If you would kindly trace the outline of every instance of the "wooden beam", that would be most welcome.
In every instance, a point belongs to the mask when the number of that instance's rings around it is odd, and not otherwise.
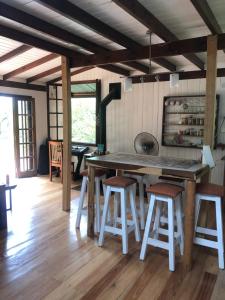
[[[41,65],[54,59],[58,57],[58,55],[53,53],[48,55],[47,55],[39,59],[25,65],[10,72],[3,75],[3,80],[6,80],[12,77],[14,77],[18,75],[31,69]]]
[[[46,92],[47,91],[47,87],[42,85],[30,84],[20,82],[10,81],[0,80],[0,86],[8,87],[12,88],[23,89],[31,90],[40,91]]]
[[[216,100],[216,86],[217,64],[217,43],[218,39],[216,35],[212,36],[209,36],[207,40],[207,61],[206,84],[206,99],[205,118],[204,139],[204,143],[211,146],[212,148],[214,145],[214,140],[215,122]]]
[[[62,85],[63,107],[63,196],[62,207],[64,211],[70,210],[71,194],[71,93],[70,70],[70,60],[66,57],[62,56]]]
[[[47,41],[38,37],[32,36],[33,35],[18,30],[13,28],[11,28],[1,24],[0,29],[0,36],[3,36],[21,42],[23,42],[37,48],[51,52],[70,57],[76,56],[79,60],[80,57],[80,59],[85,57],[85,55],[78,52],[74,50],[72,50]]]
[[[162,81],[169,81],[170,79],[170,73],[157,73],[159,74],[146,75],[130,76],[131,79],[133,84],[144,83]],[[186,80],[197,79],[206,78],[206,70],[200,70],[196,71],[191,71],[181,72],[177,72],[179,75],[179,80]],[[220,68],[222,69],[217,69],[217,77],[225,77],[225,68]]]
[[[17,22],[24,25],[42,32],[59,39],[68,42],[68,43],[77,45],[93,53],[106,54],[109,50],[89,40],[87,40],[70,32],[36,17],[4,3],[0,3],[0,15],[4,17]],[[148,73],[148,68],[144,65],[140,63],[136,62],[130,62],[124,64],[130,66],[135,69],[139,70],[145,73]]]
[[[214,15],[211,9],[206,0],[191,0],[192,3],[199,14],[211,32],[211,33],[215,35],[218,34],[222,34],[223,32]],[[225,52],[225,48],[223,51]]]
[[[61,71],[61,65],[60,65],[46,71],[40,73],[31,77],[27,78],[27,83],[34,82],[32,81],[37,81],[37,80],[50,75],[55,73]]]
[[[206,0],[191,0],[192,3],[199,14],[213,35],[218,34],[224,33],[223,32],[214,15]]]
[[[167,42],[171,41],[175,41],[179,39],[162,23],[148,10],[139,2],[136,0],[111,0],[119,6],[129,14],[131,15],[142,24],[145,26],[150,30],[157,35],[163,40]],[[196,55],[192,54],[188,55],[184,55],[185,57],[199,68],[203,70],[204,70],[204,64]]]
[[[192,38],[188,39],[170,42],[155,44],[151,46],[151,56],[154,58],[159,58],[167,56],[173,56],[185,54],[204,52],[207,50],[207,35],[202,37]],[[89,66],[93,65],[98,66],[102,64],[120,63],[126,61],[131,61],[139,59],[145,59],[149,57],[149,46],[143,46],[136,50],[127,50],[129,49],[112,51],[107,56],[91,55],[86,55],[85,60],[81,60],[72,62],[72,67]],[[221,50],[225,48],[225,34],[219,34],[218,37],[218,50]]]
[[[129,49],[138,49],[142,46],[140,44],[118,31],[88,13],[77,6],[65,0],[63,2],[55,0],[37,0],[37,1],[53,10],[70,19],[74,21],[78,21],[79,22],[90,29],[95,31],[99,34]],[[170,71],[176,71],[176,66],[163,58],[155,62],[168,69],[168,66],[170,66]]]
[[[101,68],[108,71],[119,74],[120,75],[128,77],[130,75],[130,71],[128,70],[126,70],[118,66],[114,65],[110,65],[112,64],[108,65],[104,65],[98,66]]]
[[[94,68],[95,67],[83,67],[85,68],[81,68],[70,73],[70,75],[71,77],[75,75],[79,74]],[[59,76],[47,82],[48,85],[54,84],[55,83],[61,80],[62,80],[62,76]]]
[[[0,57],[0,63],[1,63],[8,60],[13,58],[31,49],[32,47],[28,45],[22,45],[5,54]]]

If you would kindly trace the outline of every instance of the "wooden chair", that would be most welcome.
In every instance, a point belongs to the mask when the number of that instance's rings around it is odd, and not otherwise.
[[[62,173],[63,163],[62,159],[63,157],[63,143],[58,141],[49,141],[49,167],[50,181],[52,181],[52,167],[58,168],[60,173],[61,181],[62,183],[63,177]]]

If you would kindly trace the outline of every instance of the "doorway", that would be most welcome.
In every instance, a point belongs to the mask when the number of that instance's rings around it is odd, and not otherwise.
[[[1,182],[5,182],[6,178],[6,174],[8,174],[11,178],[15,178],[15,166],[14,143],[14,135],[13,112],[13,99],[12,97],[4,96],[0,96],[0,180]]]

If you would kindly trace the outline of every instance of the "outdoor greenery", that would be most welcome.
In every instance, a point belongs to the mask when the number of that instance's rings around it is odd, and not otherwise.
[[[96,98],[92,98],[88,97],[90,98],[72,98],[71,106],[72,116],[72,142],[96,144]]]

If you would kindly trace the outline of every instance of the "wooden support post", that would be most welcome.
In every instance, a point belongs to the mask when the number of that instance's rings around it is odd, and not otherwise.
[[[0,230],[8,228],[7,227],[7,217],[6,202],[5,189],[5,185],[0,185]]]
[[[188,180],[187,182],[186,189],[185,213],[185,222],[184,226],[185,232],[184,230],[185,235],[184,254],[183,258],[184,270],[186,271],[190,271],[192,266],[192,257],[193,245],[194,229],[195,209],[195,197],[196,187],[196,183],[197,182]]]
[[[70,62],[68,58],[63,55],[61,59],[62,63],[62,86],[63,108],[63,192],[62,207],[64,211],[70,210],[71,192],[71,93],[70,70]]]
[[[215,36],[208,36],[207,41],[207,60],[206,83],[206,104],[205,113],[204,144],[210,145],[212,148],[214,145],[214,139],[215,123],[216,101],[216,87],[217,65],[217,44],[218,40],[217,35],[213,35]]]

